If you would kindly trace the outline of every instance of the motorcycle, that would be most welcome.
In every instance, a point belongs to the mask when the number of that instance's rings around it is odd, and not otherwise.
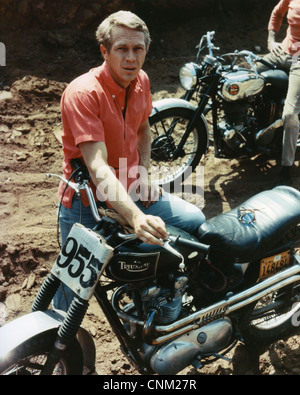
[[[79,194],[83,191],[87,193],[92,211],[97,223],[95,228],[89,229],[78,223],[74,225],[51,270],[45,279],[34,300],[31,312],[0,327],[0,373],[6,375],[19,375],[82,374],[84,366],[92,372],[95,366],[95,348],[92,337],[80,326],[87,310],[90,298],[94,295],[119,341],[122,352],[141,374],[177,374],[186,367],[193,366],[198,369],[223,357],[240,341],[246,344],[268,344],[288,334],[299,327],[300,301],[300,257],[297,253],[300,243],[300,192],[290,187],[281,186],[255,195],[236,208],[208,220],[200,226],[197,238],[177,228],[168,227],[169,235],[163,246],[145,246],[133,233],[125,233],[122,227],[110,217],[100,217],[89,183],[89,175],[85,169],[78,167],[73,174],[73,181],[56,175]],[[77,294],[66,312],[51,309],[51,301],[61,282],[71,288]]]
[[[281,152],[283,131],[282,112],[288,86],[288,76],[286,72],[278,69],[260,57],[249,51],[243,50],[216,56],[213,51],[220,50],[213,44],[215,32],[207,32],[200,41],[195,62],[187,63],[180,69],[180,82],[186,92],[183,98],[169,98],[156,101],[153,105],[154,109],[149,119],[151,127],[152,138],[151,169],[153,181],[173,191],[176,183],[185,180],[195,169],[208,149],[211,140],[214,145],[214,157],[228,159],[254,156],[263,153],[272,158]],[[255,62],[265,64],[269,69],[260,74],[256,71]],[[208,48],[208,54],[203,57],[201,53]],[[300,148],[300,138],[296,146]]]

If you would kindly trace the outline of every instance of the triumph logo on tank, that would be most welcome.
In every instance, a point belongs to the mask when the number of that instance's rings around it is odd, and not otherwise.
[[[149,266],[150,266],[150,262],[143,262],[135,261],[132,263],[127,263],[123,261],[119,261],[120,266],[121,270],[125,270],[131,272],[142,272],[148,270]]]

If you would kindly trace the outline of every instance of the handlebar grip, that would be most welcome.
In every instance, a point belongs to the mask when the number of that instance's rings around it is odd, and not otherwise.
[[[82,164],[80,158],[73,158],[72,160],[71,158],[71,163],[72,165],[75,169],[76,170],[80,168],[81,166],[82,168]]]
[[[258,56],[257,61],[258,61],[263,64],[269,68],[273,70],[277,69],[277,65],[276,67],[275,65],[264,60],[263,58],[259,57]]]
[[[76,183],[81,182],[82,182],[85,180],[89,181],[90,179],[89,173],[87,167],[84,165],[82,163],[80,158],[74,158],[70,160],[71,164],[75,169],[73,178]]]
[[[175,245],[179,245],[189,247],[194,249],[199,250],[205,253],[209,253],[211,246],[200,242],[187,239],[180,236],[179,236],[175,239],[174,243]]]

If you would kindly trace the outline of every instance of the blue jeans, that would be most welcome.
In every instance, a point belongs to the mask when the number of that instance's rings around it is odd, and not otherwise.
[[[177,227],[191,234],[196,234],[199,227],[205,220],[205,217],[201,210],[195,206],[181,199],[174,195],[169,194],[165,192],[163,197],[160,197],[159,201],[152,204],[146,209],[141,202],[135,202],[141,211],[149,215],[159,216],[168,225]],[[60,204],[59,220],[61,236],[61,243],[63,245],[74,223],[78,222],[89,228],[92,228],[97,224],[91,212],[90,207],[85,207],[80,201],[78,197],[74,195],[72,206],[71,210]],[[53,306],[54,308],[66,311],[74,295],[73,291],[66,286],[60,286],[53,300]]]

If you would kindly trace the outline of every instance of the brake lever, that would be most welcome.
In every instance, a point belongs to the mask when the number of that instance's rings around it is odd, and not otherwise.
[[[48,178],[53,177],[51,176],[58,178],[62,181],[67,185],[71,187],[77,194],[80,194],[80,190],[77,186],[77,184],[71,181],[68,181],[63,177],[59,175],[55,174],[47,173],[46,176]]]
[[[184,257],[174,248],[170,245],[171,240],[165,240],[163,246],[163,248],[170,252],[172,254],[178,257],[181,261],[179,265],[179,269],[182,271],[184,270],[185,266],[184,261]]]

